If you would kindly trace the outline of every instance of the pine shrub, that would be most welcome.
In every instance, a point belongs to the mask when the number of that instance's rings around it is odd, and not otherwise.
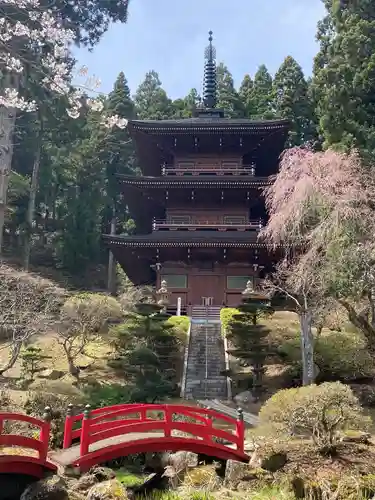
[[[347,429],[366,429],[370,421],[364,415],[358,400],[349,387],[339,382],[328,382],[320,385],[313,385],[292,389],[286,389],[278,392],[271,397],[261,409],[259,415],[261,424],[270,427],[275,434],[305,437],[310,437],[318,450],[323,453],[334,453],[341,438],[342,432]]]

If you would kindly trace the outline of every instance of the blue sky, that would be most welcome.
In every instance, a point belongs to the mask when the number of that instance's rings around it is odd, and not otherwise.
[[[108,94],[119,71],[124,71],[133,94],[147,71],[154,69],[159,73],[163,86],[171,98],[182,97],[194,86],[201,92],[203,72],[203,57],[209,30],[213,30],[218,62],[224,62],[232,73],[237,87],[246,73],[253,75],[259,65],[265,63],[273,75],[287,55],[292,55],[301,65],[307,75],[311,74],[313,58],[317,50],[315,39],[316,24],[324,15],[322,0],[131,0],[128,25],[112,25],[92,54],[83,49],[77,52],[78,63],[88,65],[89,73],[99,77],[102,83],[100,91]]]

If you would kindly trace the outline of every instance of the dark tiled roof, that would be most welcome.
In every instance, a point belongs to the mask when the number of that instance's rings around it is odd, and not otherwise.
[[[147,235],[124,236],[116,236],[104,235],[103,238],[107,245],[118,247],[158,247],[169,247],[173,246],[188,247],[266,247],[267,245],[263,242],[258,240],[258,233],[254,231],[167,231],[156,231]]]
[[[262,131],[284,129],[288,129],[290,125],[289,121],[284,119],[274,120],[262,120],[264,121],[245,119],[238,119],[211,117],[198,117],[196,118],[192,118],[168,120],[133,120],[129,121],[129,127],[135,130],[149,130],[170,129],[183,129],[187,128],[196,129],[230,129],[246,129],[250,131]]]
[[[201,176],[172,176],[154,177],[146,176],[140,177],[118,174],[116,176],[121,184],[139,187],[167,187],[176,188],[185,186],[194,187],[205,187],[212,188],[223,187],[256,186],[265,186],[271,182],[271,178],[267,177],[235,176],[226,175],[220,176],[213,175]]]

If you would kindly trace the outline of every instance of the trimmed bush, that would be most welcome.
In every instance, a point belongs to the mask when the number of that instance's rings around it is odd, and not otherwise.
[[[76,322],[79,327],[83,330],[89,330],[94,332],[98,332],[109,323],[122,321],[123,317],[123,312],[120,303],[114,298],[105,294],[84,292],[74,295],[67,299],[62,308],[62,312],[63,318]]]
[[[167,323],[173,325],[177,335],[181,340],[184,338],[186,339],[186,336],[189,329],[190,321],[188,317],[186,316],[170,316],[172,317],[168,318]]]
[[[107,384],[93,383],[84,387],[84,391],[86,398],[87,402],[94,408],[104,407],[113,405],[131,403],[131,393],[130,389],[126,387],[119,384]]]
[[[349,386],[337,382],[331,383],[327,382],[320,385],[313,385],[292,389],[282,390],[273,395],[260,410],[260,423],[270,427],[276,434],[308,437],[312,438],[314,444],[320,452],[329,453],[334,452],[341,437],[342,432],[347,429],[365,429],[369,424],[370,420],[364,416],[361,406]]]
[[[319,338],[315,347],[315,361],[320,371],[319,380],[339,380],[346,381],[359,379],[373,376],[375,367],[374,362],[367,349],[365,341],[357,334],[342,332],[332,332]],[[286,341],[278,348],[278,352],[282,355],[286,362],[295,363],[299,363],[301,359],[300,342],[300,338],[298,337]]]
[[[240,313],[238,309],[234,308],[222,308],[220,312],[220,318],[222,326],[223,332],[227,332],[228,330],[229,325],[232,319],[233,315],[238,314]]]

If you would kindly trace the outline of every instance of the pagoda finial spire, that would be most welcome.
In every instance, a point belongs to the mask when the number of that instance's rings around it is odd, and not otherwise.
[[[212,38],[213,33],[211,30],[209,33],[209,44],[205,50],[205,61],[204,78],[203,101],[204,107],[211,109],[215,108],[217,103],[217,92],[216,69],[216,51],[212,44],[213,36]]]

